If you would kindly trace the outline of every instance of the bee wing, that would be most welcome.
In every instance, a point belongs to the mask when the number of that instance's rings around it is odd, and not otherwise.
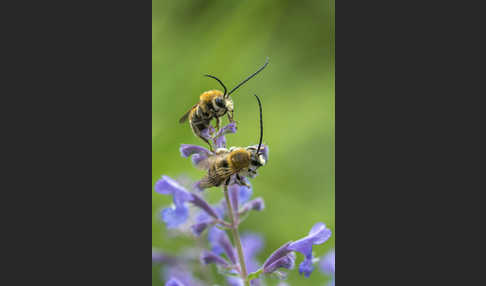
[[[218,160],[222,159],[225,154],[219,154],[215,155],[212,155],[200,161],[196,164],[196,167],[203,170],[209,170],[211,166],[215,164]]]
[[[211,170],[208,174],[208,177],[213,177],[224,178],[226,179],[230,176],[236,173],[237,172],[229,168],[220,168],[211,173]]]
[[[226,180],[232,175],[236,173],[235,172],[229,168],[221,168],[217,169],[210,169],[207,175],[200,181],[199,186],[202,188],[206,188],[216,186],[218,186]]]
[[[185,123],[183,122],[187,121],[188,118],[190,113],[193,109],[197,107],[198,104],[196,104],[192,107],[180,118],[179,123]]]

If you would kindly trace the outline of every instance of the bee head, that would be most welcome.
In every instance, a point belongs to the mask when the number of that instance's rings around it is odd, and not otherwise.
[[[222,95],[215,97],[213,100],[213,105],[217,110],[220,109],[225,108],[226,102],[225,104],[225,100],[223,96],[224,95]]]
[[[264,148],[261,148],[260,152],[257,152],[257,147],[255,146],[249,146],[245,149],[250,153],[250,166],[254,167],[254,169],[258,168],[265,165],[267,160],[265,154],[261,152],[264,152]]]

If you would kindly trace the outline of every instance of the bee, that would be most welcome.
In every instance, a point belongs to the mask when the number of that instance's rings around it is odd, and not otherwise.
[[[253,179],[257,174],[257,169],[260,167],[265,165],[267,160],[266,154],[263,154],[265,148],[262,148],[263,130],[262,109],[260,100],[256,94],[255,96],[259,104],[260,114],[260,138],[258,146],[249,146],[245,148],[239,147],[231,147],[230,149],[222,148],[217,149],[215,153],[199,163],[197,166],[208,171],[207,175],[198,183],[198,187],[201,189],[220,186],[222,183],[229,184],[231,176],[236,175],[234,178],[236,182],[241,185],[247,185],[244,178],[248,177]]]
[[[205,76],[214,79],[220,83],[224,90],[224,92],[217,90],[210,90],[205,92],[200,95],[200,100],[180,118],[179,123],[183,123],[188,120],[193,133],[204,141],[209,145],[211,151],[213,151],[212,145],[208,139],[209,134],[204,132],[209,132],[210,123],[214,118],[216,121],[216,129],[219,129],[220,123],[220,118],[227,114],[229,122],[234,122],[233,116],[234,110],[233,102],[230,96],[233,92],[265,68],[268,64],[268,58],[267,58],[264,65],[259,69],[240,83],[229,92],[227,90],[221,80],[214,76],[206,74]]]

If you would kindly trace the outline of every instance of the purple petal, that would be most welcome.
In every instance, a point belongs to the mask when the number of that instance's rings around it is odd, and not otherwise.
[[[202,284],[198,279],[194,277],[187,267],[188,266],[173,266],[171,267],[165,267],[164,270],[164,277],[167,279],[174,279],[179,280],[176,282],[182,283],[179,285],[192,286],[202,286]],[[179,286],[178,284],[174,284],[174,285],[178,285]]]
[[[184,157],[188,157],[195,154],[199,154],[198,155],[207,157],[212,154],[209,150],[203,147],[197,145],[185,144],[181,144],[180,149],[181,155]]]
[[[228,267],[229,265],[229,263],[224,259],[218,255],[213,252],[208,251],[204,251],[201,255],[200,259],[203,264],[216,264],[224,267]]]
[[[224,231],[221,233],[220,234],[218,240],[218,244],[222,247],[226,255],[230,260],[233,264],[236,264],[236,258],[235,251],[228,237]]]
[[[171,264],[176,262],[176,260],[173,256],[167,255],[159,251],[156,251],[152,250],[152,262],[154,263],[158,263]]]
[[[191,160],[193,164],[193,165],[197,165],[202,161],[206,159],[207,159],[208,156],[203,155],[199,154],[194,154],[193,156],[192,154]]]
[[[224,251],[222,247],[218,242],[220,234],[225,232],[215,226],[214,226],[210,228],[208,232],[208,240],[211,247],[211,250],[215,253],[219,255],[223,253]]]
[[[325,224],[321,222],[314,224],[308,236],[313,237],[314,237],[314,242],[312,242],[316,245],[321,244],[328,240],[329,239],[331,235],[331,231],[330,230],[326,228]]]
[[[307,278],[313,270],[312,261],[312,246],[314,245],[321,244],[328,240],[331,234],[330,230],[326,228],[325,224],[319,222],[314,225],[310,231],[309,235],[297,241],[291,243],[288,248],[301,253],[305,256],[305,260],[300,264],[299,269],[299,273],[304,274]]]
[[[209,128],[204,129],[200,132],[201,136],[207,139],[208,140],[212,139],[211,138],[211,134],[214,133],[214,129],[211,125]]]
[[[169,228],[174,228],[182,224],[187,220],[189,216],[189,212],[187,207],[184,205],[180,205],[182,206],[177,206],[174,208],[171,207],[163,209],[161,213],[162,220],[166,223],[166,227]]]
[[[295,264],[295,253],[291,252],[286,255],[276,260],[270,264],[263,268],[263,272],[266,273],[272,273],[278,269],[279,268],[293,269],[293,268]]]
[[[226,141],[225,136],[219,136],[214,139],[214,143],[217,149],[218,148],[225,148],[227,144],[226,145]]]
[[[239,186],[235,184],[233,184],[228,186],[228,189],[231,205],[234,213],[237,213],[239,208],[238,200],[239,190]]]
[[[275,251],[268,257],[263,266],[265,268],[277,260],[283,257],[292,251],[287,247],[289,246],[291,242],[288,242]]]
[[[203,180],[201,180],[197,181],[193,186],[193,190],[194,189],[199,192],[203,192],[204,190],[203,186],[202,188],[201,185],[201,184]]]
[[[335,252],[336,251],[332,250],[324,256],[321,260],[319,266],[320,266],[320,270],[326,274],[330,275],[334,273],[335,273]]]
[[[247,271],[252,272],[258,270],[258,263],[256,259],[257,254],[263,247],[263,239],[260,235],[251,233],[246,233],[241,236],[241,241],[245,258],[245,261],[247,265]]]
[[[299,269],[299,274],[304,274],[304,276],[308,278],[309,277],[313,270],[312,259],[307,259],[307,258],[300,264]]]
[[[213,208],[216,212],[217,213],[219,218],[223,218],[225,214],[225,200],[221,200],[221,202],[213,207]]]
[[[205,229],[209,226],[209,222],[204,221],[206,222],[197,223],[191,226],[191,229],[194,235],[199,236],[200,236]]]
[[[248,202],[242,207],[243,211],[244,212],[250,210],[260,211],[264,210],[265,206],[263,198],[259,197],[255,199]]]
[[[192,194],[192,199],[191,203],[205,211],[206,213],[216,219],[218,219],[219,218],[217,213],[216,212],[203,198],[196,194]]]
[[[225,148],[226,146],[226,142],[225,135],[231,133],[236,133],[237,129],[236,128],[236,123],[229,123],[229,124],[221,128],[217,133],[214,138],[214,142],[216,146],[216,148]]]
[[[311,255],[312,251],[312,246],[314,245],[321,244],[328,240],[332,232],[322,223],[316,223],[313,227],[309,233],[309,235],[301,239],[291,243],[288,248],[301,253],[307,257],[307,256]]]
[[[173,201],[176,206],[180,206],[186,201],[192,200],[192,194],[189,192],[176,181],[169,177],[164,175],[161,179],[156,182],[155,187],[155,191],[161,194],[171,194],[173,197]]]
[[[227,277],[227,285],[232,286],[244,286],[244,283],[242,279],[237,277]],[[250,285],[253,286],[260,286],[261,284],[261,283],[260,279],[254,279],[250,281]]]
[[[256,253],[260,252],[263,247],[263,239],[260,235],[252,233],[246,233],[241,235],[241,241],[245,258],[253,258],[258,254]]]
[[[178,279],[174,278],[169,279],[166,283],[165,286],[185,286],[185,285],[181,283]]]
[[[251,198],[252,194],[252,189],[251,187],[243,186],[239,186],[239,203],[242,204],[246,202]]]
[[[244,283],[242,279],[237,277],[235,277],[229,276],[231,277],[227,277],[227,285],[232,286],[244,286]]]

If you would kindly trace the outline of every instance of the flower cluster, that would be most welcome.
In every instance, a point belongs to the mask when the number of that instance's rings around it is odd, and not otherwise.
[[[264,245],[263,237],[254,233],[245,233],[240,236],[238,228],[242,221],[253,211],[264,211],[265,203],[262,197],[252,198],[253,190],[249,181],[245,176],[241,177],[237,174],[232,174],[223,186],[224,199],[215,204],[211,204],[206,200],[198,182],[193,183],[191,187],[185,187],[183,183],[164,175],[155,183],[155,191],[160,194],[172,196],[172,205],[165,208],[161,211],[161,217],[167,228],[176,229],[188,223],[194,236],[202,238],[205,232],[208,248],[201,250],[198,259],[202,265],[214,264],[220,273],[226,276],[227,285],[251,285],[255,286],[263,285],[265,276],[270,275],[283,279],[286,277],[286,271],[294,268],[297,252],[305,256],[298,268],[300,274],[309,277],[314,269],[313,265],[318,259],[313,258],[313,246],[322,244],[328,240],[332,233],[323,223],[319,222],[314,225],[306,236],[294,241],[289,241],[276,250],[261,264],[256,257]],[[167,286],[185,286],[206,285],[192,276],[189,269],[183,267],[183,263],[174,258],[159,252],[153,252],[153,263],[162,263],[167,266],[165,278]],[[201,146],[182,144],[180,148],[181,155],[186,158],[190,158],[193,164],[198,167],[216,154]],[[208,137],[215,144],[217,153],[220,148],[226,148],[226,139],[224,135],[237,132],[235,123],[230,123],[216,132],[207,131]],[[330,273],[334,271],[334,253],[331,266],[331,258],[325,257],[321,263],[321,269],[326,269]],[[262,145],[263,149],[261,153],[266,162],[268,159],[268,146]]]

